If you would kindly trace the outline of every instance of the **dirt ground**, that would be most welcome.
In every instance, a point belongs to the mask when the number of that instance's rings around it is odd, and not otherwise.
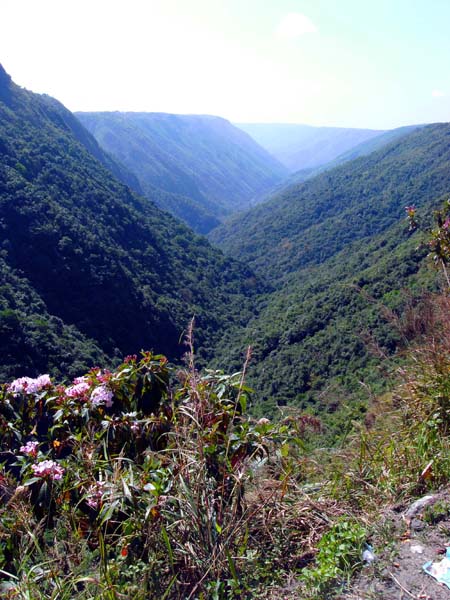
[[[450,505],[450,495],[448,491],[434,496],[428,508],[412,510],[410,515],[411,507],[401,510],[393,510],[388,512],[380,526],[384,531],[384,535],[380,536],[379,542],[384,539],[384,547],[373,547],[376,558],[372,564],[364,567],[351,586],[351,590],[341,596],[342,600],[450,600],[450,590],[423,571],[423,565],[429,561],[435,562],[443,560],[446,548],[450,546],[450,512],[441,509]],[[434,522],[430,523],[429,511],[440,512]]]
[[[429,561],[438,562],[444,558],[446,549],[450,546],[450,490],[444,490],[439,493],[429,495],[413,502],[387,510],[374,526],[374,537],[370,540],[376,559],[369,565],[365,565],[351,582],[344,592],[339,594],[335,591],[314,600],[450,600],[450,590],[423,571],[423,565]],[[304,600],[301,584],[294,578],[281,588],[266,589],[264,594],[258,595],[258,600]]]

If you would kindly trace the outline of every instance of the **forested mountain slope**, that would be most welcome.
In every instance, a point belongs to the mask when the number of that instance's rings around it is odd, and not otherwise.
[[[246,134],[221,117],[186,115],[176,115],[161,113],[77,113],[77,117],[96,138],[100,145],[128,168],[138,179],[145,194],[153,199],[161,206],[185,221],[195,230],[201,232],[209,231],[225,215],[250,206],[252,202],[282,180],[288,171]],[[172,199],[166,194],[158,194],[157,189],[178,195]]]
[[[85,336],[74,326],[68,326],[60,318],[50,315],[45,304],[26,278],[20,276],[9,267],[3,257],[0,257],[0,377],[20,376],[26,373],[41,373],[49,371],[71,377],[78,374],[80,369],[108,361],[107,357],[93,341]],[[4,250],[1,255],[7,255]]]
[[[367,140],[374,138],[383,133],[383,130],[330,127],[317,127],[299,124],[239,123],[237,126],[247,133],[291,171],[295,172],[300,170],[314,168],[329,162],[350,149]]]
[[[246,262],[253,268],[268,275],[273,282],[282,280],[287,273],[293,273],[307,266],[322,263],[354,241],[379,234],[403,217],[405,204],[414,204],[420,206],[430,200],[438,198],[450,190],[450,124],[437,124],[421,128],[369,155],[359,158],[288,189],[268,201],[237,217],[212,232],[211,239],[232,256]]]
[[[286,191],[213,232],[212,237],[234,256],[245,261],[271,283],[274,291],[259,300],[257,315],[242,332],[228,332],[222,339],[217,361],[238,364],[241,360],[241,348],[247,344],[254,346],[250,382],[262,396],[266,404],[257,409],[273,413],[275,404],[292,404],[304,407],[312,403],[318,411],[334,411],[344,398],[349,403],[352,390],[360,398],[363,390],[360,381],[378,388],[385,377],[379,370],[384,359],[395,355],[408,336],[408,319],[414,322],[423,293],[435,285],[428,276],[423,276],[422,267],[427,250],[420,244],[420,235],[409,232],[404,206],[415,204],[420,212],[431,214],[450,190],[450,124],[438,124],[420,129],[370,155],[345,164]]]
[[[54,99],[34,94],[16,86],[0,67],[0,186],[1,270],[0,342],[9,346],[1,358],[3,377],[10,376],[25,368],[28,375],[54,367],[58,361],[66,374],[72,362],[79,360],[86,344],[85,363],[89,366],[91,358],[139,352],[143,348],[155,348],[173,358],[183,353],[180,336],[190,318],[195,315],[199,344],[206,339],[204,350],[213,342],[219,329],[229,321],[245,321],[250,313],[245,296],[253,292],[256,282],[250,271],[228,259],[169,215],[119,182],[92,154],[98,147],[91,135],[80,127],[70,113]],[[47,361],[37,351],[31,330],[43,337],[61,334],[60,344],[50,352]],[[79,344],[70,349],[71,341],[78,337]]]
[[[275,406],[288,404],[304,408],[310,405],[323,416],[347,405],[358,404],[368,391],[379,392],[386,377],[385,369],[408,337],[408,329],[420,313],[420,298],[435,285],[425,264],[426,249],[421,246],[418,234],[411,235],[404,219],[375,237],[354,241],[321,265],[311,266],[292,274],[279,289],[260,299],[256,315],[242,331],[226,331],[216,352],[216,364],[227,363],[237,368],[242,362],[242,349],[249,345],[253,348],[251,365],[248,378],[249,384],[257,390],[259,401],[254,410],[261,415],[276,415]]]

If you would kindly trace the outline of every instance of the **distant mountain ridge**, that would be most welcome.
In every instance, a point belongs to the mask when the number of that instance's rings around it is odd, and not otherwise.
[[[380,130],[334,127],[318,127],[300,124],[242,123],[236,123],[237,126],[247,133],[259,144],[275,157],[292,172],[307,169],[313,169],[329,162],[361,143],[383,134],[385,130]]]
[[[353,147],[336,158],[315,168],[304,169],[293,174],[289,178],[279,185],[277,191],[280,191],[294,184],[303,182],[316,176],[325,171],[328,171],[344,163],[362,156],[366,156],[403,137],[425,125],[412,125],[397,128],[378,135]]]
[[[75,113],[79,120],[95,137],[98,143],[136,176],[144,194],[189,224],[194,230],[204,233],[213,228],[224,216],[245,208],[282,180],[287,174],[287,170],[249,136],[220,117],[192,115],[178,115],[162,113],[142,113],[101,112],[97,113]],[[168,193],[176,195],[169,198]]]

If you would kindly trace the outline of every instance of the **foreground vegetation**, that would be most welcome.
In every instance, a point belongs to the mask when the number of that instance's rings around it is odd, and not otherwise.
[[[375,400],[363,423],[357,423],[343,450],[308,450],[311,440],[323,435],[318,419],[290,411],[277,423],[246,416],[250,396],[244,382],[245,371],[231,375],[210,371],[200,375],[195,368],[192,344],[188,349],[185,368],[173,370],[162,355],[129,356],[114,372],[95,368],[67,385],[56,385],[46,374],[34,379],[23,377],[0,387],[1,462],[0,559],[2,596],[12,598],[318,598],[334,597],[361,563],[361,554],[367,541],[379,535],[374,524],[385,506],[411,498],[450,482],[450,299],[445,294],[428,298],[424,305],[422,335],[398,376],[402,379],[395,391]]]
[[[282,578],[287,552],[294,559],[305,540],[285,527],[288,520],[307,533],[313,528],[286,500],[293,476],[291,454],[296,456],[306,430],[319,426],[315,419],[303,417],[273,426],[266,418],[255,422],[245,416],[248,394],[241,374],[226,376],[218,372],[196,373],[191,347],[186,370],[171,371],[165,358],[147,353],[139,360],[133,355],[112,372],[95,368],[66,386],[54,384],[47,374],[34,379],[23,377],[1,387],[2,474],[0,487],[3,506],[0,514],[2,547],[0,558],[4,593],[11,597],[117,598],[121,597],[146,598],[243,597],[262,581]],[[265,482],[263,488],[255,482],[260,478]]]

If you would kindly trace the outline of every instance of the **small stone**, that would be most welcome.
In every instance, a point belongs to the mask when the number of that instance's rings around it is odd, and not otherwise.
[[[413,519],[411,522],[411,529],[415,531],[422,531],[425,527],[426,526],[424,522],[419,519]]]

